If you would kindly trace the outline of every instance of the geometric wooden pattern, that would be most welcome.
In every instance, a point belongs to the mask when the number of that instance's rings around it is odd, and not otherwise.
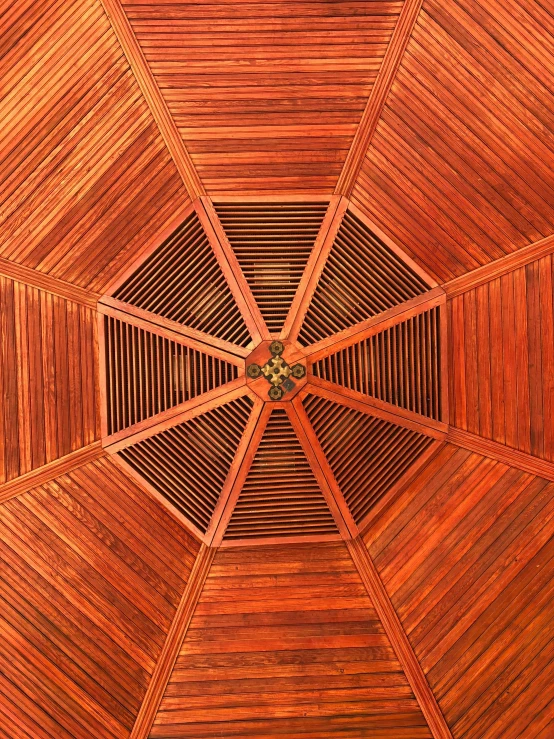
[[[327,202],[294,202],[289,203],[225,202],[215,202],[216,211],[268,328],[271,333],[279,336],[322,223],[327,207]]]
[[[0,558],[2,569],[0,592],[2,674],[0,680],[2,719],[9,727],[4,736],[48,738],[93,737],[104,739],[129,735],[199,547],[193,538],[139,488],[122,475],[110,460],[102,459],[84,466],[2,505]]]
[[[452,374],[450,388],[452,425],[546,460],[554,461],[554,273],[554,263],[551,255],[538,260],[454,298],[450,303],[449,318],[449,331],[453,340],[450,346]]]
[[[440,308],[433,308],[359,342],[314,363],[312,370],[316,376],[397,406],[441,421],[440,395]]]
[[[347,503],[357,524],[361,526],[364,519],[378,501],[393,488],[419,457],[432,443],[432,439],[426,436],[316,396],[309,395],[304,400],[304,406]]]
[[[252,3],[246,1],[198,6],[183,2],[126,2],[122,4],[150,68],[208,193],[219,193],[310,192],[330,194],[336,182],[401,9],[403,2],[379,0],[360,5],[345,3],[311,3],[293,8],[286,2],[261,3],[254,12]]]
[[[97,380],[94,357],[95,319],[91,309],[52,294],[0,276],[0,483],[13,479],[89,444],[99,437],[99,420],[96,406]]]
[[[428,739],[432,737],[399,663],[343,542],[254,548],[224,549],[217,553],[164,696],[150,736],[154,739],[169,737],[204,739],[215,736],[267,737],[272,736],[353,738],[363,736],[389,736],[398,739]]]
[[[424,0],[421,10],[352,193],[352,201],[441,283],[554,233],[554,174],[550,164],[554,147],[552,141],[552,85],[554,81],[551,14],[541,3],[487,0],[483,2]]]
[[[365,534],[369,550],[454,736],[466,739],[549,736],[552,725],[550,686],[554,677],[554,656],[551,645],[552,585],[554,574],[554,484],[448,444],[402,493],[387,513],[375,521]]]

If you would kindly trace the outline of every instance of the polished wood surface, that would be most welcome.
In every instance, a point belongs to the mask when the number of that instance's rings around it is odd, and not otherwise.
[[[554,10],[545,0],[276,0],[262,4],[243,0],[8,0],[0,1],[0,677],[0,735],[9,739],[273,739],[551,739],[553,735],[554,418]],[[247,380],[247,357],[276,338],[293,345],[308,374],[276,404]]]

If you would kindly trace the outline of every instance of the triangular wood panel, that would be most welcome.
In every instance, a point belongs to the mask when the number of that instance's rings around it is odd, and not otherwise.
[[[428,739],[432,736],[344,543],[222,549],[216,556],[172,674],[150,735],[151,739],[167,737],[202,739],[218,735],[256,738],[270,736],[309,737],[322,736],[352,739],[361,735],[393,736],[397,739]]]

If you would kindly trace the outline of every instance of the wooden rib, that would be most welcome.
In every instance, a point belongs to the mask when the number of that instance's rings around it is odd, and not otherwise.
[[[229,522],[235,506],[256,454],[260,443],[266,429],[267,423],[272,411],[273,404],[264,402],[257,417],[257,422],[250,430],[250,437],[244,453],[237,470],[235,477],[219,519],[216,524],[212,540],[212,546],[217,547],[221,545],[225,531]]]
[[[203,332],[183,325],[175,321],[163,317],[114,298],[105,296],[97,305],[98,312],[164,337],[233,364],[243,369],[244,365],[243,359],[249,354],[250,350]]]
[[[452,735],[433,693],[430,688],[422,668],[406,635],[377,570],[361,537],[346,542],[349,552],[362,580],[378,616],[389,639],[428,724],[434,739],[452,739]]]
[[[441,440],[445,438],[448,428],[446,423],[434,420],[375,398],[368,396],[314,376],[309,374],[307,384],[300,393],[299,397],[304,397],[310,393],[374,416],[433,438]]]
[[[548,480],[554,481],[554,463],[520,451],[483,437],[460,429],[450,427],[446,438],[448,442],[468,450],[490,458],[509,466]]]
[[[57,477],[100,457],[104,454],[100,441],[96,441],[91,444],[50,462],[8,482],[0,485],[0,504],[4,503],[12,498],[33,488],[48,482]]]
[[[181,225],[194,209],[194,203],[185,204],[177,203],[175,207],[175,214],[165,228],[160,232],[155,234],[152,238],[140,252],[124,269],[119,275],[114,277],[104,292],[104,296],[112,296],[131,275],[147,260],[149,256],[159,248],[173,233]]]
[[[100,420],[100,434],[102,439],[108,436],[108,390],[107,377],[108,373],[106,345],[106,330],[104,315],[99,312],[96,317],[97,319],[97,341],[95,347],[97,353],[98,363],[98,380],[99,384],[98,405],[97,409]]]
[[[280,337],[296,341],[315,291],[348,206],[348,200],[339,196],[333,196],[330,201],[329,208],[323,222],[292,304]]]
[[[257,343],[263,340],[269,340],[271,336],[248,284],[243,274],[237,258],[226,235],[210,197],[202,197],[197,202],[197,213],[233,296],[254,342]]]
[[[53,294],[90,308],[96,308],[99,295],[65,281],[22,265],[0,258],[0,275],[10,279]]]
[[[346,159],[334,192],[349,197],[374,133],[387,97],[395,77],[422,4],[422,0],[405,0],[402,10],[382,62],[381,66]]]
[[[246,394],[246,386],[245,375],[234,380],[173,407],[102,439],[103,446],[111,455],[120,450],[209,411]]]
[[[358,528],[336,480],[303,405],[300,396],[296,397],[287,407],[288,414],[294,429],[311,466],[343,539],[349,539],[358,535]]]
[[[176,661],[213,560],[216,550],[202,543],[188,581],[167,636],[131,733],[129,739],[147,739],[153,724]]]
[[[443,284],[443,288],[448,298],[452,298],[463,293],[474,289],[490,281],[540,259],[554,252],[554,234],[491,262],[468,273]]]
[[[102,4],[140,88],[186,188],[192,199],[204,194],[205,190],[190,156],[151,71],[119,0],[101,0]]]
[[[210,544],[214,541],[219,528],[220,521],[226,509],[228,501],[235,488],[235,482],[251,445],[252,440],[259,423],[261,414],[265,404],[257,395],[250,394],[254,404],[251,414],[238,447],[232,464],[228,474],[220,497],[217,503],[210,523],[206,532],[206,542]]]
[[[310,364],[354,344],[437,306],[445,303],[446,297],[441,287],[436,287],[429,291],[391,308],[379,314],[304,348],[304,352]]]

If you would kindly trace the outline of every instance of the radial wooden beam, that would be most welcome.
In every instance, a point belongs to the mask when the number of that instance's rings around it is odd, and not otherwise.
[[[203,197],[197,201],[197,212],[225,278],[255,344],[271,337],[255,299],[243,274],[237,258],[226,235],[212,202],[209,197]]]
[[[243,486],[245,482],[266,429],[273,405],[269,403],[262,403],[256,421],[249,429],[249,439],[239,464],[231,487],[214,530],[212,542],[212,546],[217,547],[221,545],[224,534]]]
[[[42,484],[46,483],[55,478],[100,457],[104,454],[100,440],[35,469],[4,484],[0,485],[0,505],[14,497]]]
[[[162,95],[119,0],[101,0],[102,4],[121,45],[124,53],[140,88],[186,188],[192,200],[204,194],[205,190],[190,156]]]
[[[300,397],[304,397],[310,393],[376,417],[439,440],[444,440],[448,429],[447,424],[418,414],[391,404],[309,374],[307,384],[300,393]]]
[[[350,327],[306,347],[303,351],[311,364],[321,359],[411,318],[415,316],[445,303],[446,297],[441,287],[436,287],[431,290],[369,318]]]
[[[512,467],[548,480],[554,481],[554,463],[520,451],[483,437],[451,426],[445,439],[450,443]]]
[[[349,197],[374,133],[409,39],[416,21],[422,4],[422,0],[405,0],[404,4],[372,90],[347,156],[335,189],[335,193]]]
[[[161,336],[236,365],[244,370],[244,358],[249,354],[250,350],[171,320],[111,297],[102,297],[97,306],[99,315],[107,315]]]
[[[285,339],[296,340],[300,331],[304,318],[310,304],[322,272],[348,206],[348,200],[339,196],[332,196],[327,211],[290,308],[281,333],[280,338]]]
[[[485,284],[490,281],[540,259],[554,252],[554,234],[504,256],[470,272],[444,284],[443,288],[448,298],[452,298]]]
[[[289,416],[300,442],[317,478],[325,498],[337,523],[340,533],[345,540],[359,535],[358,528],[332,471],[307,414],[302,404],[301,397],[297,396],[289,406]]]
[[[54,294],[58,296],[90,308],[95,308],[99,295],[67,282],[30,268],[2,258],[0,258],[0,275],[38,289]]]
[[[197,603],[202,591],[215,554],[215,550],[202,543],[188,581],[167,636],[131,733],[129,739],[146,739],[149,735],[180,650],[184,640]]]
[[[112,454],[184,422],[243,396],[247,393],[245,375],[175,406],[111,435],[102,439],[105,450]]]
[[[374,607],[406,676],[431,731],[434,739],[452,739],[452,735],[433,693],[430,688],[422,668],[406,635],[377,570],[362,539],[359,537],[346,542],[353,561],[358,571]]]

